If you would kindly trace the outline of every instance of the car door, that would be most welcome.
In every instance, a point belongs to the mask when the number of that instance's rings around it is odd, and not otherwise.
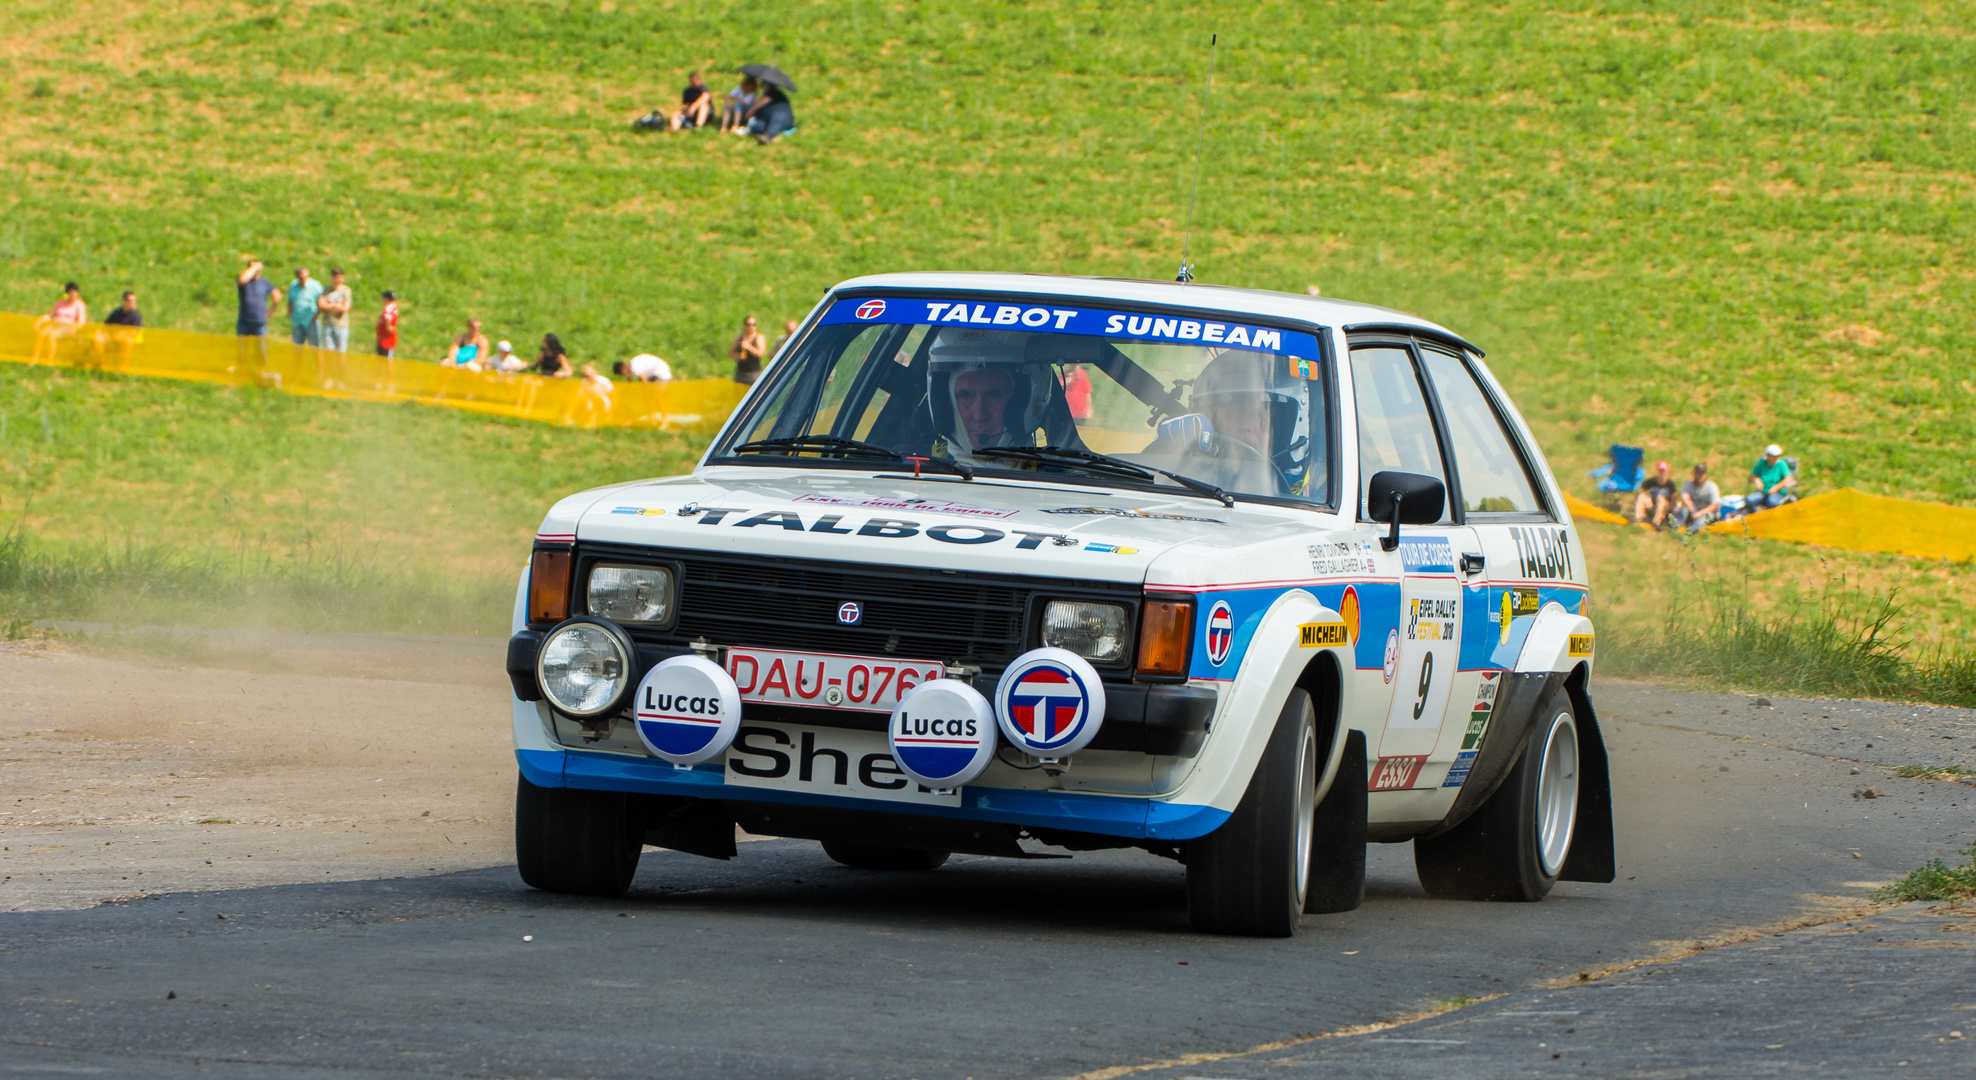
[[[1466,725],[1451,733],[1453,757],[1443,785],[1460,787],[1492,714],[1502,671],[1513,669],[1534,618],[1546,603],[1557,602],[1576,612],[1582,595],[1573,580],[1581,576],[1582,560],[1568,531],[1559,525],[1541,495],[1542,488],[1503,405],[1477,370],[1476,362],[1453,347],[1422,341],[1416,349],[1436,403],[1452,468],[1450,491],[1453,513],[1468,526],[1480,556],[1463,567],[1471,619],[1464,629],[1460,663],[1475,685]]]
[[[1365,686],[1375,700],[1385,701],[1384,727],[1367,741],[1377,749],[1369,786],[1375,793],[1437,787],[1445,770],[1430,768],[1453,702],[1460,693],[1473,693],[1474,677],[1460,678],[1460,641],[1464,606],[1471,602],[1461,576],[1461,555],[1478,551],[1472,531],[1461,524],[1451,497],[1436,525],[1403,527],[1398,550],[1375,554],[1382,583],[1369,583],[1359,599],[1364,626],[1387,634],[1381,687]],[[1352,341],[1350,359],[1358,433],[1358,513],[1362,528],[1383,536],[1386,530],[1370,519],[1366,509],[1370,478],[1380,471],[1393,470],[1435,477],[1454,491],[1442,435],[1414,347],[1410,341],[1373,338]]]

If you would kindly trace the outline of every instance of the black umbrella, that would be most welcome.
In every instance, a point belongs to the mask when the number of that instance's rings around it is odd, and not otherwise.
[[[773,64],[748,64],[740,68],[741,73],[752,76],[761,81],[781,87],[793,93],[797,91],[792,79]]]

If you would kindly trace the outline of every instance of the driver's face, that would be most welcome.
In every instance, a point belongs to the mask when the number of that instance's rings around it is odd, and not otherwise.
[[[1270,416],[1267,397],[1260,393],[1229,393],[1214,395],[1206,411],[1216,432],[1238,439],[1266,453],[1270,448]]]
[[[969,371],[955,377],[953,384],[953,398],[960,422],[967,434],[970,444],[975,447],[989,446],[1004,433],[1006,408],[1013,391],[1013,378],[1006,371]]]

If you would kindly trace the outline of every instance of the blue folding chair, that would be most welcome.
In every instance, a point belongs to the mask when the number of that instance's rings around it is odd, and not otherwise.
[[[1611,463],[1592,471],[1588,475],[1599,479],[1598,490],[1609,493],[1616,493],[1637,491],[1643,479],[1644,448],[1614,444],[1609,449]]]

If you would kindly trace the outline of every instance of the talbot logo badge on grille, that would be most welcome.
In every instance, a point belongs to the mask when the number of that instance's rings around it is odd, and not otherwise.
[[[844,602],[837,611],[837,618],[841,625],[854,626],[860,623],[862,616],[862,606],[856,602]]]

